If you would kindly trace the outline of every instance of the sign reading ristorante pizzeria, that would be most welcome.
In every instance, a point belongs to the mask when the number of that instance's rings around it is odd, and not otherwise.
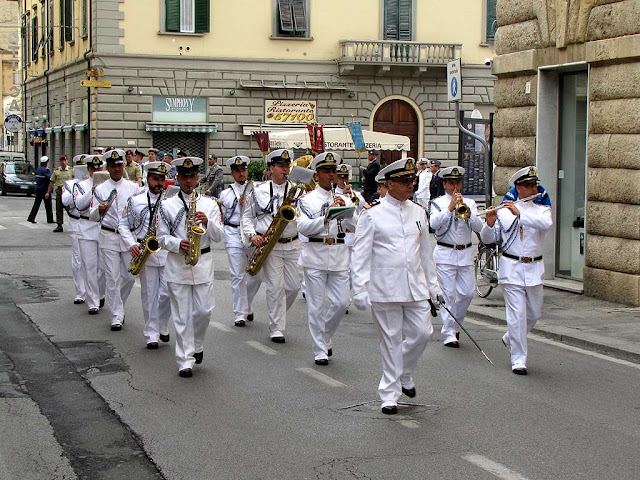
[[[290,100],[265,100],[265,123],[270,124],[304,124],[316,122],[316,105],[315,101]]]
[[[153,122],[178,123],[207,123],[207,99],[202,97],[163,97],[157,96],[153,98]]]

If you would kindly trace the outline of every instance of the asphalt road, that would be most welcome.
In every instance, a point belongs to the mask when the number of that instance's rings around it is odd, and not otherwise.
[[[269,343],[264,288],[259,292],[254,307],[256,320],[243,329],[233,326],[227,258],[221,244],[214,249],[216,305],[206,341],[204,363],[196,367],[193,379],[178,378],[172,342],[153,352],[144,348],[139,288],[135,287],[126,307],[127,321],[121,332],[110,332],[107,312],[88,317],[85,305],[73,305],[69,235],[52,233],[53,226],[25,222],[32,199],[25,197],[0,198],[0,322],[4,339],[0,340],[0,425],[23,425],[22,429],[6,427],[0,431],[0,478],[23,478],[27,470],[35,478],[302,479],[472,478],[477,479],[636,479],[640,470],[640,366],[542,340],[530,340],[529,377],[511,374],[507,349],[500,343],[501,329],[472,320],[466,327],[496,363],[492,367],[463,335],[460,350],[445,349],[439,341],[439,322],[415,375],[418,394],[394,416],[381,415],[375,390],[381,374],[377,336],[369,313],[350,309],[334,338],[334,353],[328,368],[314,365],[306,319],[306,303],[300,296],[290,311],[285,345]],[[29,445],[30,437],[40,451],[35,468],[32,455],[16,453],[18,445]],[[102,459],[101,467],[84,471],[87,462]],[[33,366],[44,363],[53,372],[48,375]],[[30,337],[30,349],[20,347]],[[37,221],[45,222],[43,209]]]

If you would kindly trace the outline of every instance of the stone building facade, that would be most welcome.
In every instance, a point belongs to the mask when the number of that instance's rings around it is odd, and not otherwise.
[[[640,144],[640,3],[636,0],[498,0],[498,27],[493,72],[497,77],[495,97],[494,187],[499,199],[508,188],[508,179],[519,167],[537,164],[544,184],[550,192],[554,206],[555,230],[548,236],[544,254],[548,281],[562,283],[566,277],[581,280],[586,294],[621,303],[640,305],[640,158],[637,154]],[[572,267],[561,267],[569,255],[575,260]]]

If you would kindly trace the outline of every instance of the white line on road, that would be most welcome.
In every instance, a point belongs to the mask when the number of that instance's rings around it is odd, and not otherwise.
[[[407,428],[416,429],[416,428],[420,428],[420,423],[414,420],[399,420],[398,423],[399,423]]]
[[[6,230],[6,227],[5,227],[1,225],[0,226],[0,230]]]
[[[329,386],[334,387],[346,387],[346,385],[334,379],[311,368],[297,368],[298,371],[319,381]]]
[[[470,453],[462,456],[463,459],[473,464],[503,480],[527,480],[525,477],[504,466],[485,457],[480,455]]]
[[[530,333],[527,337],[539,342],[554,346],[575,352],[605,360],[637,369],[640,369],[640,364],[635,363],[613,357],[566,344],[559,341],[549,339],[539,335]],[[498,326],[477,320],[473,320],[466,318],[465,322],[503,332],[504,332],[507,326]]]
[[[256,341],[251,340],[249,341],[245,341],[246,344],[255,349],[259,351],[268,355],[278,355],[278,352]]]
[[[233,332],[233,329],[230,327],[226,325],[213,321],[215,322],[211,322],[212,327],[213,327],[223,332],[229,333]]]

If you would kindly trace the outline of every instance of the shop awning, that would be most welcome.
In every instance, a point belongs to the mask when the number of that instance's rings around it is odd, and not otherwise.
[[[53,131],[53,127],[48,127],[44,129],[46,134],[51,134]]]
[[[74,131],[79,132],[85,131],[87,127],[86,123],[81,123],[83,124],[77,124],[73,125],[73,129]]]
[[[71,132],[73,129],[73,125],[65,125],[62,127],[62,131],[65,132]]]
[[[368,149],[401,151],[408,152],[410,149],[410,139],[405,136],[366,130],[362,130],[365,144]],[[299,149],[310,148],[310,144],[309,135],[307,129],[289,129],[278,132],[270,132],[269,137],[271,149],[286,148],[295,148]],[[325,150],[354,150],[353,141],[347,127],[339,127],[337,128],[325,128],[324,132]]]
[[[54,126],[53,128],[53,132],[56,133],[61,133],[62,131],[62,126]]]
[[[156,132],[201,133],[217,133],[217,124],[177,124],[155,123],[146,123],[146,131],[151,132]]]

